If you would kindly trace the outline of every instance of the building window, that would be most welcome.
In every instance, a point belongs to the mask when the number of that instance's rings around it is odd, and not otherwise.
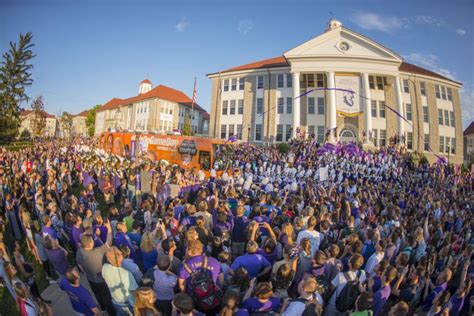
[[[371,113],[372,117],[376,118],[377,116],[377,101],[373,100],[371,100]]]
[[[376,77],[377,89],[379,90],[383,90],[384,88],[383,77],[376,76],[378,77]]]
[[[325,127],[323,126],[318,126],[317,141],[317,142],[321,144],[324,143],[325,137]]]
[[[371,89],[375,89],[375,87],[374,76],[369,76],[369,88]]]
[[[317,87],[322,87],[326,86],[324,84],[324,74],[317,74]]]
[[[234,130],[235,126],[234,124],[230,124],[229,127],[229,137],[233,136],[235,131]]]
[[[403,89],[404,93],[409,93],[409,85],[408,80],[404,79],[403,82]]]
[[[256,124],[255,133],[255,140],[257,141],[261,141],[262,139],[262,124]]]
[[[455,127],[455,122],[454,111],[450,111],[450,125],[451,127]]]
[[[281,141],[279,142],[283,141],[283,125],[279,124],[278,126],[277,124],[277,130],[276,141]]]
[[[227,125],[221,125],[221,139],[225,139],[227,138],[226,136],[227,132],[226,134],[227,130]]]
[[[449,112],[448,110],[444,110],[444,125],[448,126],[450,125]]]
[[[374,146],[378,147],[378,131],[377,129],[373,129],[372,132],[372,137],[374,145]]]
[[[316,136],[314,135],[315,133],[315,127],[314,125],[310,125],[309,127],[308,125],[308,135],[311,137]]]
[[[429,123],[428,107],[429,106],[423,106],[423,119],[424,123]]]
[[[412,108],[411,104],[406,104],[406,119],[410,121],[412,121]]]
[[[447,88],[447,99],[450,101],[452,101],[452,90],[451,88]]]
[[[291,139],[292,129],[291,125],[286,125],[286,134],[285,141],[289,141]]]
[[[456,140],[455,138],[451,138],[451,154],[455,154],[456,144]]]
[[[430,151],[430,141],[429,134],[424,134],[424,151]]]
[[[307,97],[307,104],[308,114],[315,114],[315,99],[313,97],[309,97],[308,99]]]
[[[439,152],[442,153],[444,152],[444,136],[440,136],[439,139]]]
[[[236,107],[236,100],[231,100],[230,102],[229,115],[235,115]]]
[[[237,78],[236,80],[235,78],[231,80],[231,91],[236,91],[237,89]]]
[[[244,101],[243,99],[239,99],[238,102],[238,110],[237,114],[242,115],[243,113]]]
[[[230,80],[226,79],[224,81],[224,91],[229,91],[229,81]]]
[[[441,86],[442,99],[446,100],[447,98],[446,92],[446,88],[445,86]]]
[[[278,74],[277,77],[277,87],[279,88],[283,88],[284,86],[284,75],[282,74]]]
[[[238,124],[237,127],[237,138],[240,140],[242,140],[242,124]]]
[[[318,114],[320,115],[324,115],[325,113],[325,99],[323,98],[319,98],[317,99],[318,103]]]
[[[386,130],[380,130],[380,134],[379,145],[381,147],[385,147],[386,145]]]
[[[264,84],[263,80],[263,76],[257,76],[257,89],[263,89]]]
[[[257,98],[257,102],[256,113],[258,114],[262,114],[263,112],[263,98]]]
[[[450,137],[445,137],[445,153],[448,153],[449,155],[450,149]]]
[[[385,118],[386,116],[385,105],[383,101],[379,101],[378,103],[379,107],[379,117],[381,118]]]
[[[286,83],[288,88],[292,87],[292,76],[291,74],[287,74],[286,77],[287,82]]]
[[[314,86],[314,74],[307,74],[307,87],[309,88],[313,88]]]
[[[244,82],[245,82],[244,78],[239,78],[239,90],[244,90]]]
[[[289,97],[287,99],[287,114],[292,114],[292,99],[293,98]]]
[[[439,85],[435,85],[435,90],[436,98],[441,99],[441,92],[440,87]]]
[[[413,149],[413,133],[411,132],[407,132],[407,148],[411,150]]]
[[[284,98],[280,98],[282,97],[278,98],[277,110],[278,114],[283,114],[284,112]]]
[[[222,111],[222,115],[227,115],[228,111],[228,101],[226,100],[223,101]]]
[[[426,89],[425,82],[421,82],[419,83],[420,85],[420,93],[422,96],[426,96]]]
[[[439,125],[443,125],[443,110],[439,109],[438,110],[438,121]]]

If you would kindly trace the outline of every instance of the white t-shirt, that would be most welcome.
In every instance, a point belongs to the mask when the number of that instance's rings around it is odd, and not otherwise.
[[[115,267],[107,263],[102,267],[102,275],[110,291],[113,301],[120,304],[125,304],[128,300],[133,306],[133,295],[129,292],[138,288],[135,278],[131,272],[121,267]]]
[[[302,315],[306,307],[306,304],[298,300],[295,300],[290,303],[286,309],[281,315],[284,316]],[[315,295],[316,303],[322,306],[324,302],[322,298],[319,293],[315,293]]]
[[[299,244],[302,239],[305,238],[309,238],[311,246],[311,256],[315,256],[313,255],[319,250],[319,246],[322,238],[320,233],[317,231],[303,230],[298,234],[296,243]]]
[[[336,289],[329,301],[330,304],[335,305],[337,296],[339,295],[344,287],[348,281],[356,279],[357,271],[349,271],[347,272],[339,272],[334,278],[331,283]],[[365,282],[366,278],[366,276],[365,272],[366,271],[360,270],[358,271],[360,276],[359,280],[361,283]],[[350,279],[351,280],[346,280],[346,274]]]

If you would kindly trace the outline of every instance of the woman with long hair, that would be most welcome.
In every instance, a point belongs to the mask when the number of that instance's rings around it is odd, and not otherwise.
[[[26,211],[26,209],[22,207],[20,212],[22,221],[23,222],[23,226],[26,233],[26,243],[28,248],[33,255],[39,264],[40,262],[41,264],[41,259],[40,259],[36,245],[34,240],[34,236],[32,223],[30,213]]]
[[[135,316],[158,316],[159,314],[158,310],[153,306],[156,300],[156,296],[154,292],[151,288],[145,287],[139,287],[134,293],[135,298],[134,313]]]
[[[143,261],[143,267],[145,272],[149,269],[154,267],[156,265],[157,261],[158,252],[155,246],[153,234],[150,232],[145,232],[141,240],[140,246],[140,250],[142,255]]]

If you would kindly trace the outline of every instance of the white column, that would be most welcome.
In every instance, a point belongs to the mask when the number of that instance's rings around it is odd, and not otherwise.
[[[397,99],[397,111],[401,114],[399,115],[404,115],[403,104],[402,90],[401,89],[400,79],[397,75],[395,78],[395,84]],[[404,136],[404,123],[402,119],[398,116],[397,115],[398,134],[400,137]]]
[[[300,73],[294,72],[292,73],[293,87],[293,108],[292,125],[293,131],[292,136],[293,138],[297,136],[296,133],[297,129],[300,125],[300,97],[299,99],[300,91]]]
[[[336,141],[336,137],[334,137],[336,125],[336,91],[334,90],[335,86],[335,73],[333,72],[328,72],[328,88],[330,89],[328,95],[329,95],[328,110],[328,129],[330,130],[329,139],[330,142],[334,142]]]
[[[364,97],[366,97],[362,100],[364,100],[365,124],[365,133],[366,137],[365,139],[365,143],[368,144],[372,143],[372,139],[369,139],[369,135],[371,135],[372,127],[372,121],[371,102],[371,98],[369,82],[369,76],[366,72],[363,75],[363,81]]]

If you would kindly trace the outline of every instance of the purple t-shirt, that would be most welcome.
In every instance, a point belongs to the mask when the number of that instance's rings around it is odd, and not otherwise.
[[[80,238],[83,233],[83,231],[82,227],[80,228],[78,228],[74,226],[73,225],[71,233],[73,245],[73,246],[76,250],[78,244],[80,244],[81,240]]]
[[[453,295],[449,301],[449,306],[450,316],[458,316],[464,305],[464,303],[466,295],[465,294],[462,298],[456,293],[457,294]]]
[[[52,239],[56,239],[57,241],[58,237],[56,231],[51,227],[43,227],[42,230],[42,236],[45,237],[47,236],[45,235],[49,235]]]
[[[447,284],[446,282],[442,284],[437,286],[426,298],[423,306],[423,310],[426,311],[427,311],[431,308],[433,301],[438,294],[447,289]]]
[[[56,248],[50,250],[46,249],[47,256],[50,262],[52,263],[54,267],[57,272],[63,275],[65,274],[69,266],[66,256],[62,248]]]
[[[130,250],[130,258],[135,261],[136,264],[137,260],[137,255],[132,243],[128,235],[121,232],[120,232],[116,234],[115,243],[115,244],[119,249],[121,245],[126,245]]]
[[[391,287],[389,286],[383,286],[374,294],[373,299],[373,303],[372,308],[374,315],[375,316],[379,316],[382,311],[383,308],[391,293]]]
[[[186,280],[190,275],[183,266],[185,262],[193,272],[200,268],[204,261],[204,256],[200,255],[199,256],[195,256],[185,260],[181,266],[179,270],[178,277]],[[221,271],[221,267],[219,263],[215,258],[211,257],[207,257],[208,259],[208,268],[212,275],[213,280],[217,283],[218,277]]]
[[[88,290],[82,286],[75,287],[70,284],[64,277],[60,282],[59,287],[68,294],[72,306],[74,310],[78,313],[83,314],[89,316],[93,316],[92,308],[98,307]]]
[[[250,297],[243,302],[243,307],[246,308],[249,313],[263,311],[272,311],[276,312],[280,309],[281,303],[281,299],[277,297],[272,297],[267,301],[263,303],[256,298],[254,297]]]
[[[238,268],[243,267],[247,269],[250,279],[254,278],[265,268],[271,265],[269,261],[263,256],[258,254],[244,254],[244,255],[237,257],[230,267],[235,272]]]

